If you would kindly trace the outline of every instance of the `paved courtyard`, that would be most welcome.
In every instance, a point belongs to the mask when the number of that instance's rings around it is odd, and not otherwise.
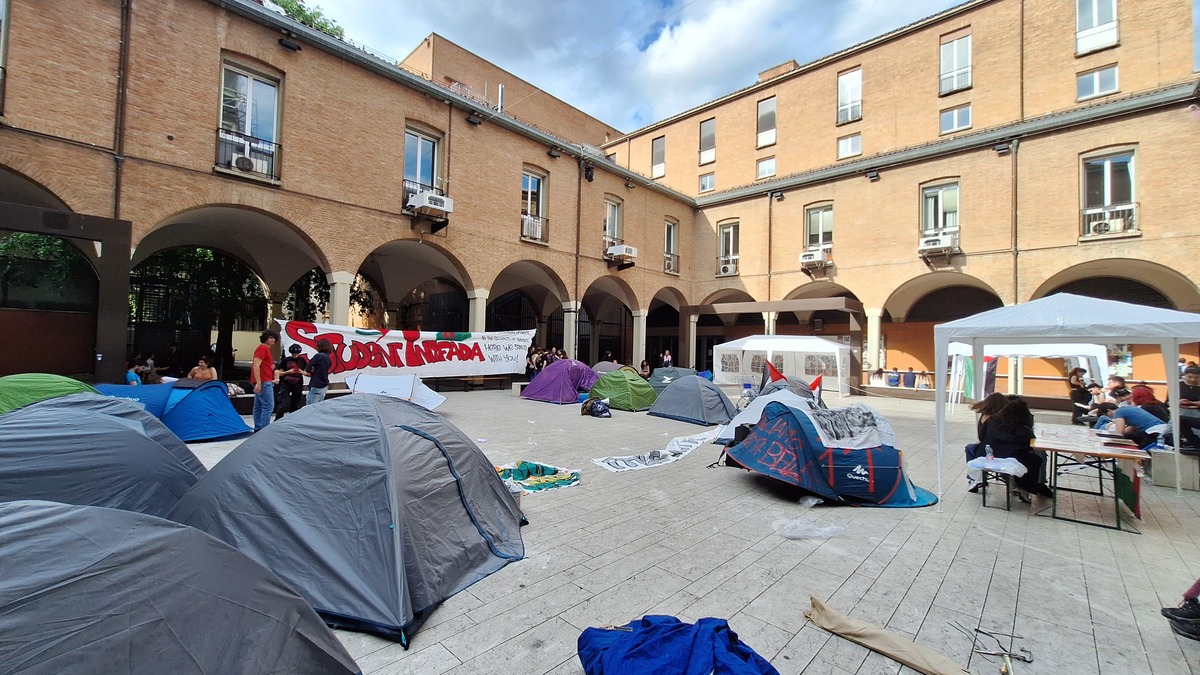
[[[522,529],[527,556],[448,600],[415,635],[409,650],[370,635],[337,631],[365,673],[581,673],[575,642],[584,627],[622,624],[648,614],[669,614],[691,622],[706,616],[726,618],[741,638],[783,673],[862,674],[913,672],[814,626],[803,617],[813,595],[840,612],[885,626],[982,674],[1000,672],[997,658],[971,654],[971,642],[950,623],[1025,636],[1016,643],[1033,651],[1034,663],[1015,665],[1018,674],[1168,674],[1200,672],[1200,643],[1173,635],[1158,608],[1178,603],[1181,592],[1200,575],[1200,494],[1143,485],[1141,535],[1029,516],[1028,507],[1014,502],[1013,511],[981,507],[979,496],[966,493],[961,448],[975,434],[971,414],[961,407],[947,421],[946,494],[940,509],[804,508],[768,479],[732,468],[705,468],[719,456],[718,446],[706,445],[668,466],[614,474],[591,463],[592,458],[662,449],[671,437],[697,434],[703,427],[616,410],[612,419],[580,417],[578,405],[558,406],[518,399],[509,392],[450,393],[439,411],[468,434],[495,464],[525,459],[583,471],[581,485],[521,498],[530,525]],[[855,397],[881,411],[895,428],[913,481],[937,491],[932,402]],[[845,528],[828,539],[791,540],[776,532],[795,519]],[[210,467],[237,443],[191,444],[199,457]],[[1072,508],[1099,518],[1098,505],[1080,498]],[[1041,412],[1038,421],[1066,423],[1066,413]]]

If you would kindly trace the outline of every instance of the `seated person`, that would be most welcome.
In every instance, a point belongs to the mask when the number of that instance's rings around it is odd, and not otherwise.
[[[1091,414],[1094,404],[1098,406],[1098,402],[1094,403],[1096,394],[1103,391],[1099,384],[1093,382],[1086,387],[1081,387],[1070,390],[1070,398],[1072,402],[1072,411],[1071,424],[1088,426],[1082,418]]]
[[[1146,385],[1135,385],[1131,390],[1131,402],[1136,406],[1150,413],[1165,423],[1170,421],[1170,415],[1166,405],[1156,399],[1153,389]]]
[[[651,377],[652,373],[649,364],[647,360],[643,360],[641,363],[639,373],[642,378],[647,380]]]
[[[1190,365],[1185,368],[1183,379],[1178,386],[1178,399],[1179,413],[1181,420],[1181,428],[1182,446],[1200,447],[1200,439],[1193,427],[1200,427],[1200,367]]]
[[[902,376],[902,382],[904,387],[909,388],[916,388],[916,374],[910,366],[907,371]]]
[[[141,379],[141,374],[144,370],[145,364],[144,360],[139,357],[134,359],[127,364],[128,368],[125,374],[124,381],[126,385],[138,385],[142,384]]]
[[[897,368],[893,368],[891,372],[887,374],[886,385],[890,387],[897,387],[900,385],[901,377]]]
[[[1097,422],[1096,429],[1109,430],[1132,440],[1141,448],[1153,442],[1158,435],[1167,429],[1168,425],[1152,414],[1136,406],[1115,407],[1112,403],[1106,403],[1101,405],[1107,414],[1102,415]]]
[[[1045,457],[1032,447],[1034,418],[1025,400],[1014,396],[1007,405],[990,418],[986,426],[984,445],[990,446],[995,457],[1012,457],[1027,468],[1026,475],[1014,478],[1018,497],[1025,501],[1022,491],[1036,498],[1031,512],[1036,513],[1050,507],[1053,493],[1042,480],[1042,473]]]
[[[200,356],[197,365],[188,373],[187,378],[204,381],[217,380],[219,376],[215,368],[211,367],[211,357],[207,356]]]
[[[869,384],[873,386],[884,386],[886,382],[886,377],[885,372],[881,367],[871,373],[869,380]]]
[[[1126,389],[1126,383],[1125,378],[1117,375],[1109,375],[1107,382],[1106,391],[1110,393],[1118,389]]]

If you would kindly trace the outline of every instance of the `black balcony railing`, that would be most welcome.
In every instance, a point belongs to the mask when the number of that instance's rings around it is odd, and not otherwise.
[[[412,196],[420,192],[432,192],[439,196],[446,196],[443,190],[434,186],[421,183],[416,181],[405,179],[403,182],[403,194],[402,209],[407,209],[410,200]]]
[[[276,181],[280,180],[280,167],[281,145],[226,129],[218,129],[216,133],[217,139],[216,166],[229,170]]]
[[[521,239],[524,240],[542,243],[548,243],[548,231],[549,223],[548,218],[522,213],[521,218]]]
[[[609,257],[609,251],[614,246],[618,246],[623,244],[623,238],[613,236],[606,234],[603,238],[603,254],[605,257]]]

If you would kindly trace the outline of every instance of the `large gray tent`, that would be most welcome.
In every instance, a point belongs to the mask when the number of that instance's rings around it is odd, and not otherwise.
[[[178,458],[153,439],[138,422],[90,410],[36,409],[35,405],[0,416],[0,501],[37,499],[80,505],[116,508],[163,517],[170,513],[180,499],[197,481],[196,475]]]
[[[702,425],[725,424],[737,413],[736,407],[717,386],[705,378],[693,374],[675,380],[664,390],[649,410],[648,414]]]
[[[305,407],[251,437],[222,460],[181,501],[171,517],[229,542],[288,581],[332,625],[379,634],[400,641],[405,647],[421,622],[442,601],[524,555],[520,531],[521,512],[487,457],[463,433],[439,415],[407,401],[361,392]]]
[[[147,436],[156,442],[177,458],[190,471],[199,479],[208,471],[182,440],[155,416],[138,403],[128,400],[95,393],[86,392],[56,397],[38,402],[11,412],[10,416],[0,417],[0,425],[4,420],[13,419],[24,413],[51,410],[58,410],[65,420],[70,421],[70,416],[81,410],[97,412],[132,421],[141,426]]]
[[[661,367],[653,370],[649,379],[649,383],[657,395],[661,395],[666,388],[676,380],[697,374],[696,370],[690,368],[674,367]]]
[[[0,503],[0,550],[4,555],[0,584],[0,672],[69,675],[102,673],[196,675],[223,673],[296,673],[317,675],[359,672],[355,662],[317,614],[278,577],[231,547],[195,529],[158,518],[120,510],[33,501]]]

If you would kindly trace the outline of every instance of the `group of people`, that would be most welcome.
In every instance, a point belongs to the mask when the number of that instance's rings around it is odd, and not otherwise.
[[[568,358],[566,352],[560,348],[554,347],[542,348],[531,345],[527,350],[527,354],[525,364],[525,375],[527,380],[531,380],[547,366],[556,361]]]
[[[1072,404],[1072,423],[1118,433],[1134,441],[1140,447],[1146,447],[1169,430],[1170,410],[1167,403],[1157,399],[1153,389],[1144,383],[1128,386],[1124,378],[1116,375],[1109,376],[1106,388],[1095,382],[1083,384],[1084,368],[1075,368],[1067,374]],[[1200,366],[1187,365],[1183,370],[1176,400],[1180,408],[1182,445],[1188,449],[1200,447],[1200,438],[1193,429],[1193,424],[1200,424]]]
[[[156,356],[153,352],[146,356],[138,353],[128,361],[124,381],[128,385],[157,384],[173,381],[184,377],[204,381],[220,379],[216,369],[212,366],[213,360],[212,355],[203,355],[199,357],[196,366],[185,374],[183,373],[184,363],[177,343],[172,343],[165,354],[156,363]]]
[[[905,373],[894,367],[890,372],[880,368],[871,373],[868,383],[873,386],[903,387],[917,389],[931,389],[933,384],[929,373],[924,371],[917,372],[910,366]]]
[[[273,413],[275,421],[305,405],[312,405],[325,399],[329,388],[329,375],[332,368],[332,343],[323,337],[316,342],[317,353],[310,359],[304,356],[300,345],[294,344],[290,346],[287,354],[276,364],[271,349],[280,340],[277,332],[269,330],[260,334],[260,344],[254,352],[251,369],[251,380],[254,385],[254,400],[252,412],[255,433],[271,424]],[[306,396],[303,392],[304,377],[309,377],[309,388]]]
[[[1022,502],[1031,503],[1031,511],[1036,514],[1052,505],[1053,493],[1047,484],[1046,475],[1046,454],[1034,448],[1034,417],[1023,397],[994,392],[970,407],[977,415],[977,443],[968,444],[966,451],[968,461],[977,457],[1013,458],[1026,468],[1026,474],[1013,479],[1013,492]],[[981,486],[978,475],[974,472],[968,472],[969,491],[976,492]]]

